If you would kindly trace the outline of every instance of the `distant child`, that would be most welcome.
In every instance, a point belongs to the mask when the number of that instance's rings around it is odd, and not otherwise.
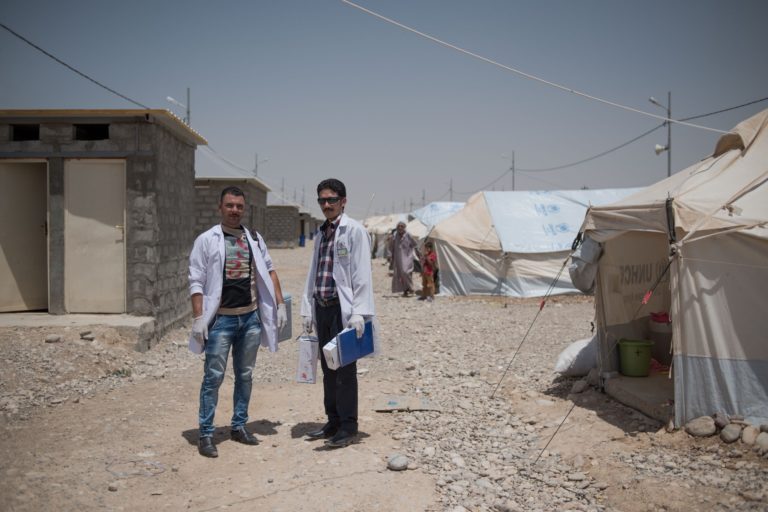
[[[422,271],[422,295],[418,300],[425,300],[429,302],[433,301],[435,293],[435,286],[434,277],[437,270],[437,259],[436,254],[434,251],[433,243],[428,241],[424,246],[424,253],[421,259]]]

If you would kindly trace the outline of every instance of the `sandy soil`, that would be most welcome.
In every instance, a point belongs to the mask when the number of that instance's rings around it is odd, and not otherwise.
[[[386,266],[374,264],[377,305],[384,333],[385,353],[360,363],[360,442],[335,451],[304,439],[302,435],[324,423],[321,385],[295,384],[296,345],[288,340],[277,353],[259,352],[249,424],[262,443],[252,448],[228,440],[232,379],[227,377],[220,393],[216,437],[219,459],[206,459],[197,454],[197,412],[202,360],[186,351],[186,328],[171,332],[147,354],[131,351],[132,343],[114,330],[93,326],[94,341],[82,341],[79,329],[1,329],[0,334],[4,368],[0,381],[0,454],[0,509],[19,511],[58,510],[315,510],[319,511],[422,510],[501,510],[548,509],[542,497],[526,508],[490,495],[485,503],[469,500],[461,506],[440,485],[448,466],[421,457],[403,426],[415,424],[456,425],[457,433],[479,413],[464,401],[472,393],[491,395],[514,348],[535,314],[538,301],[481,300],[439,297],[433,306],[389,294]],[[647,471],[635,455],[664,452],[682,461],[692,457],[711,457],[723,449],[716,439],[694,440],[685,434],[656,432],[662,427],[591,389],[579,395],[568,394],[573,381],[552,375],[553,357],[571,341],[587,336],[593,311],[589,298],[562,298],[551,301],[552,313],[538,325],[530,343],[525,345],[494,400],[517,418],[535,418],[535,449],[528,459],[498,469],[515,475],[530,465],[573,405],[572,412],[542,457],[555,457],[570,469],[586,472],[594,485],[589,499],[580,499],[578,491],[565,510],[625,510],[758,509],[766,503],[759,492],[750,502],[738,491],[689,476],[696,469],[686,465],[681,477]],[[309,249],[272,251],[285,291],[299,298],[309,256]],[[442,411],[427,413],[382,413],[373,411],[393,395],[428,396]],[[387,469],[387,458],[398,452],[410,456],[410,470],[398,472]],[[745,460],[768,476],[768,464],[745,450],[733,460]],[[58,344],[43,341],[52,332],[63,336]],[[531,481],[539,493],[554,484]],[[298,305],[293,312],[293,329],[299,333]],[[464,353],[467,339],[482,349]],[[454,359],[439,358],[445,349]],[[425,433],[420,442],[431,443]]]

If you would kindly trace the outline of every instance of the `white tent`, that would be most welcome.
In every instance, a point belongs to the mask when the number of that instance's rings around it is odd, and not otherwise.
[[[553,294],[578,293],[571,282],[567,271],[555,279],[567,258],[581,221],[589,205],[610,203],[628,195],[638,189],[609,189],[603,190],[549,191],[514,191],[478,192],[469,199],[464,208],[436,225],[428,236],[434,241],[440,267],[440,293],[451,295],[497,295],[517,297],[544,296],[551,285]]]
[[[425,226],[427,231],[431,230],[436,224],[458,212],[464,207],[465,203],[461,202],[432,202],[423,207],[413,211],[410,216],[418,220]]]
[[[677,426],[691,419],[720,411],[730,414],[740,414],[754,422],[768,423],[768,180],[768,109],[740,123],[728,134],[721,137],[712,156],[613,205],[589,209],[582,227],[585,235],[602,244],[602,255],[598,262],[596,290],[596,319],[599,329],[601,370],[614,370],[618,368],[616,343],[621,337],[647,338],[650,312],[671,312],[675,417]],[[670,265],[647,304],[643,305],[643,297]]]
[[[411,236],[420,241],[426,237],[428,233],[428,227],[422,222],[418,219],[415,218],[406,223],[406,230]]]

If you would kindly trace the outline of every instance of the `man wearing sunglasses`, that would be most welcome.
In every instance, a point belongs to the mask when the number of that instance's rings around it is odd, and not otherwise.
[[[320,349],[346,327],[355,328],[358,339],[363,336],[365,320],[372,319],[374,315],[370,241],[366,229],[358,222],[348,217],[343,211],[347,201],[345,184],[336,179],[326,179],[317,186],[318,202],[326,219],[315,238],[314,253],[302,299],[301,313],[305,331],[309,333],[316,328]],[[306,434],[311,439],[327,439],[325,445],[332,448],[344,447],[355,441],[358,430],[358,397],[356,361],[332,371],[321,356],[323,375],[324,405],[327,420],[326,424],[318,430]]]

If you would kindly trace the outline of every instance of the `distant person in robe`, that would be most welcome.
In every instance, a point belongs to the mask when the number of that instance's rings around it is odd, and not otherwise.
[[[412,274],[414,266],[414,250],[417,246],[417,243],[413,237],[406,232],[406,224],[403,222],[399,222],[392,240],[390,249],[392,260],[393,271],[392,282],[392,293],[398,293],[402,292],[403,296],[407,297],[413,294],[413,289]]]

